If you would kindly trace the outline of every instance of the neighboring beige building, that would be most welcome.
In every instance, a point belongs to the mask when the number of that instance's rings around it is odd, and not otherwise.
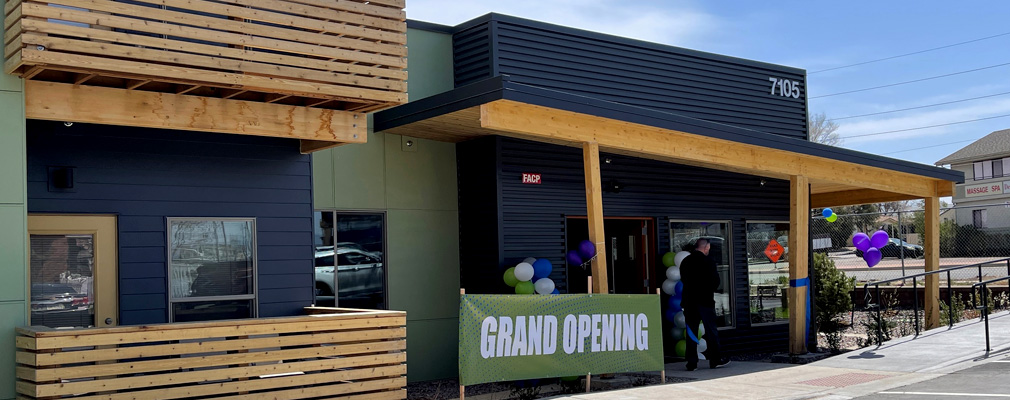
[[[980,228],[1010,228],[1010,129],[1003,129],[989,134],[936,162],[938,166],[949,165],[952,170],[964,172],[966,182],[956,185],[952,203],[957,207],[955,219],[962,225],[973,225]]]

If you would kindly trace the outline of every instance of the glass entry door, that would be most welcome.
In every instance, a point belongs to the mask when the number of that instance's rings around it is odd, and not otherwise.
[[[115,216],[88,216],[28,215],[28,228],[30,247],[29,265],[30,325],[58,328],[75,327],[103,327],[114,326],[118,324],[117,289],[117,228]]]

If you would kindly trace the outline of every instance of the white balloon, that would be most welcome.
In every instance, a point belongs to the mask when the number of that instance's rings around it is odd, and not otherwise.
[[[536,258],[530,257],[527,258],[522,261],[531,265],[535,263],[536,262]]]
[[[534,270],[532,265],[528,263],[522,262],[517,265],[514,269],[514,274],[517,280],[521,282],[530,281],[534,274]]]
[[[680,267],[681,263],[685,258],[691,254],[690,252],[686,251],[681,251],[675,254],[675,266]]]
[[[686,326],[686,320],[682,310],[681,312],[676,313],[674,319],[675,326],[679,328],[685,328]]]
[[[706,340],[702,338],[701,340],[700,338],[697,347],[697,349],[699,353],[703,352],[707,350],[707,344]]]
[[[662,284],[662,291],[668,295],[672,295],[671,296],[675,294],[675,288],[677,281],[672,281],[674,280],[666,279]]]
[[[701,339],[705,334],[705,329],[704,324],[699,324],[698,331],[698,338]]]
[[[550,294],[554,291],[555,287],[555,283],[549,278],[541,278],[534,283],[534,286],[536,293],[545,295]]]
[[[674,339],[676,340],[680,340],[684,338],[685,333],[683,328],[675,327],[671,329],[671,333]]]
[[[667,269],[666,274],[667,278],[674,281],[678,281],[682,279],[681,278],[680,268],[676,266],[672,266]]]
[[[699,350],[698,355],[698,359],[701,360],[707,360],[707,358]]]

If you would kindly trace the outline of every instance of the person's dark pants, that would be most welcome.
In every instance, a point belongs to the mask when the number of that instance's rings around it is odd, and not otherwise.
[[[720,360],[721,356],[715,310],[713,307],[693,307],[684,309],[684,314],[687,325],[697,337],[699,322],[704,322],[705,332],[704,338],[707,344],[706,358],[710,360]],[[689,365],[697,365],[698,361],[698,344],[688,337],[686,349],[686,356]]]

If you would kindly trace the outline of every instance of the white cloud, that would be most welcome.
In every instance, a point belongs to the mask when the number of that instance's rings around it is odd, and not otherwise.
[[[927,109],[917,112],[902,113],[897,116],[889,116],[852,122],[846,122],[838,132],[847,146],[861,144],[901,139],[936,137],[941,137],[963,129],[966,124],[962,124],[869,136],[851,138],[849,137],[880,132],[905,129],[964,121],[1010,114],[1010,99],[1003,97],[996,97],[991,99],[981,100],[958,107],[936,110]]]
[[[680,2],[661,2],[662,7],[639,3],[632,7],[627,1],[609,0],[514,0],[502,1],[412,0],[408,3],[407,16],[411,19],[448,25],[455,25],[491,12],[499,13],[561,25],[683,47],[704,48],[704,43],[720,32],[721,20],[699,8]]]

